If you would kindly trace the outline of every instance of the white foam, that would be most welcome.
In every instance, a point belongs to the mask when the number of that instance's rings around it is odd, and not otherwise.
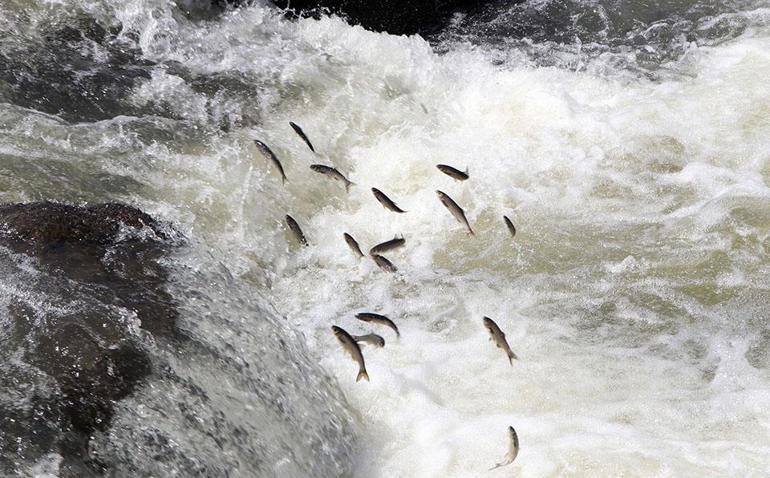
[[[704,289],[767,283],[736,259],[717,279],[705,270],[711,248],[729,238],[730,205],[752,198],[768,206],[767,155],[769,124],[752,119],[767,113],[761,78],[770,75],[769,38],[748,38],[699,53],[697,78],[667,83],[624,83],[553,69],[499,71],[469,51],[437,57],[416,39],[388,37],[346,29],[332,40],[327,33],[340,26],[332,20],[301,23],[300,34],[343,58],[346,81],[326,86],[302,125],[320,149],[346,170],[359,186],[346,197],[322,185],[316,192],[307,231],[317,245],[292,260],[273,284],[272,299],[297,327],[309,331],[324,366],[334,373],[367,428],[367,451],[361,458],[359,476],[478,477],[505,454],[507,425],[516,426],[523,448],[514,465],[493,473],[526,476],[710,476],[759,473],[768,463],[767,413],[725,397],[752,388],[752,400],[770,405],[766,371],[734,376],[728,385],[710,385],[706,370],[713,361],[677,351],[688,338],[709,350],[718,372],[726,366],[721,347],[707,338],[721,312],[699,303],[698,294],[661,291],[696,283]],[[403,337],[397,341],[385,329],[386,348],[364,350],[372,383],[355,383],[355,366],[339,348],[327,327],[335,323],[357,333],[374,330],[354,320],[353,313],[367,309],[385,313],[398,322]],[[403,232],[408,247],[389,256],[401,269],[395,277],[381,273],[366,260],[358,266],[340,237],[343,230],[352,233],[365,248]],[[495,317],[520,359],[511,367],[503,353],[488,342],[480,317]],[[434,196],[440,187],[464,206],[478,236],[470,239]],[[374,201],[367,186],[379,186],[410,213],[394,216]],[[471,181],[458,185],[433,169],[440,162],[470,167]],[[667,263],[684,248],[694,248],[694,257],[678,265],[690,279],[683,279]],[[513,210],[520,233],[511,241],[500,216]],[[279,114],[266,129],[279,132],[294,110]],[[694,239],[716,228],[723,232],[700,246]],[[297,146],[290,147],[295,164],[306,161]],[[742,354],[730,351],[731,360],[748,368]],[[657,297],[658,305],[640,299],[639,294]],[[676,308],[692,309],[692,320]]]

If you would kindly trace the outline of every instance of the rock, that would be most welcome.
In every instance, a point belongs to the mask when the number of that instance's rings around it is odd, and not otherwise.
[[[132,207],[113,203],[84,207],[80,207],[50,202],[27,204],[0,205],[0,241],[20,251],[28,253],[46,254],[63,247],[72,246],[91,249],[89,253],[96,254],[117,241],[120,228],[124,226],[137,231],[146,228],[161,239],[168,239],[159,224],[148,215]],[[138,238],[132,238],[127,242],[136,242]]]
[[[376,1],[368,0],[274,0],[275,4],[281,8],[291,8],[302,14],[318,15],[319,11],[326,10],[344,16],[352,23],[360,25],[367,29],[399,35],[420,33],[425,34],[432,33],[443,27],[454,12],[465,9],[472,9],[484,3],[488,0],[380,0]]]
[[[178,341],[183,339],[174,326],[178,315],[173,298],[164,290],[167,274],[158,261],[175,243],[169,238],[173,231],[137,209],[119,204],[106,204],[82,207],[45,202],[0,206],[0,272],[9,283],[17,284],[16,293],[0,294],[0,338],[0,360],[13,365],[0,368],[0,471],[2,476],[19,474],[20,466],[53,453],[62,456],[61,476],[87,476],[100,473],[100,466],[88,457],[87,444],[93,433],[109,426],[114,402],[128,396],[151,371],[151,363],[139,339],[143,332],[159,340]],[[24,257],[30,257],[34,263],[31,268]],[[135,325],[144,331],[138,335]]]

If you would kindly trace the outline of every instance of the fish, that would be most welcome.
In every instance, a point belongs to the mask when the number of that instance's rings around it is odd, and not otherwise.
[[[300,126],[293,122],[289,121],[289,124],[292,128],[297,134],[307,145],[310,149],[311,151],[315,153],[315,150],[312,144]]]
[[[491,318],[484,316],[483,321],[484,325],[490,333],[490,340],[495,342],[496,346],[504,351],[509,359],[512,366],[512,359],[519,359],[512,350],[506,340],[505,335],[495,322]]]
[[[395,238],[381,243],[373,247],[369,251],[371,255],[379,254],[404,246],[405,240],[402,236],[402,238],[393,237]]]
[[[385,346],[385,342],[384,338],[379,335],[372,333],[368,334],[359,336],[352,336],[355,341],[359,343],[363,343],[372,345],[376,347],[381,348]]]
[[[397,272],[397,268],[393,263],[383,256],[376,254],[372,254],[371,256],[377,265],[384,271],[393,273]]]
[[[279,171],[281,175],[283,185],[287,180],[287,178],[282,165],[278,158],[273,152],[266,144],[259,140],[254,140],[254,142],[259,151],[275,165]]]
[[[304,246],[308,246],[308,243],[299,225],[294,218],[287,214],[285,217],[286,222],[289,228],[294,234],[298,241]]]
[[[467,227],[468,231],[471,235],[475,235],[468,221],[462,208],[444,192],[437,190],[436,192],[440,200],[445,207],[449,210],[456,220]]]
[[[397,336],[400,337],[400,333],[395,323],[390,319],[386,316],[374,313],[367,312],[363,312],[355,315],[356,319],[366,322],[370,322],[386,326],[394,330]]]
[[[355,360],[359,367],[359,371],[356,378],[356,383],[362,379],[369,381],[369,377],[366,369],[363,355],[359,346],[355,339],[347,332],[343,329],[335,325],[331,327],[334,334],[346,352]]]
[[[314,164],[310,166],[312,170],[319,173],[330,177],[336,180],[342,181],[345,187],[346,191],[349,191],[350,186],[354,184],[354,183],[350,181],[341,173],[335,168],[319,164]]]
[[[359,245],[355,239],[348,233],[344,233],[343,235],[346,243],[350,248],[353,252],[355,254],[360,257],[364,257],[364,253],[361,250]]]
[[[376,188],[371,188],[372,192],[377,200],[382,204],[385,208],[398,213],[403,213],[408,212],[401,209],[389,198],[381,191]]]
[[[464,172],[457,169],[451,166],[442,164],[438,164],[436,167],[442,172],[446,174],[456,180],[461,181],[467,180],[469,178],[468,169]]]
[[[512,237],[515,237],[516,233],[516,229],[514,225],[510,219],[508,217],[504,215],[503,218],[506,225],[511,234]]]
[[[519,440],[517,434],[515,430],[511,425],[508,428],[509,440],[510,438],[508,451],[504,457],[504,460],[500,463],[489,469],[489,471],[493,470],[506,465],[510,464],[514,461],[518,454],[519,450]]]

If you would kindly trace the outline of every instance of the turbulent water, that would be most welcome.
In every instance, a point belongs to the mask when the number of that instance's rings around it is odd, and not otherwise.
[[[166,260],[183,330],[194,339],[196,352],[172,350],[136,332],[165,370],[118,404],[110,428],[97,434],[88,446],[118,476],[257,476],[480,477],[506,454],[506,427],[515,426],[522,445],[516,462],[488,476],[767,476],[770,472],[770,4],[765,1],[704,1],[534,0],[514,5],[502,1],[456,16],[444,31],[426,39],[369,32],[334,18],[290,20],[261,1],[216,17],[162,0],[11,0],[0,3],[0,201],[126,202],[174,225],[186,245]],[[38,269],[34,262],[3,249],[0,303],[0,339],[7,334],[8,310],[20,300],[34,310],[75,309],[89,300]],[[374,330],[386,338],[384,349],[363,348],[371,381],[355,383],[356,368],[329,330],[334,323],[356,334]],[[341,237],[347,231],[365,248],[403,233],[407,246],[387,255],[399,270],[392,275],[353,255]],[[60,455],[12,457],[18,475],[58,476]],[[512,364],[489,341],[481,317],[494,317],[520,360]],[[440,188],[462,205],[476,234],[470,237],[435,197]],[[384,312],[398,323],[402,337],[353,318],[358,311]],[[355,184],[350,191],[307,167],[314,163],[334,164]],[[271,146],[286,168],[287,184],[251,141],[257,137]],[[299,221],[311,246],[301,249],[283,223],[286,213]],[[470,180],[458,183],[434,168],[439,162],[469,169]],[[388,212],[371,196],[371,186],[385,191],[407,214]],[[47,393],[43,379],[25,396],[0,390],[0,405]],[[29,364],[3,349],[3,379]],[[312,154],[287,123],[300,123],[319,153]],[[505,213],[519,231],[513,240],[501,220]]]

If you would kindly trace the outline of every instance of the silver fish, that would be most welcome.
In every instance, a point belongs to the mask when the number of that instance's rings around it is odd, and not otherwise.
[[[350,186],[354,184],[354,183],[350,181],[341,173],[335,168],[319,164],[314,164],[310,166],[312,170],[319,173],[330,177],[336,180],[342,181],[345,187],[346,191],[349,191]]]
[[[285,219],[287,224],[289,228],[294,234],[298,241],[304,246],[308,246],[308,243],[299,225],[295,219],[289,215],[286,215]]]
[[[379,254],[404,246],[405,242],[404,238],[396,238],[378,244],[370,249],[370,254]]]
[[[397,272],[396,266],[385,257],[377,254],[372,254],[371,256],[377,265],[384,271],[393,273]]]
[[[359,320],[366,322],[370,322],[386,326],[390,328],[395,331],[396,335],[400,337],[400,333],[397,326],[392,320],[385,316],[380,314],[365,312],[359,313],[354,316]]]
[[[461,181],[467,180],[469,178],[468,169],[464,172],[457,169],[448,165],[440,164],[436,166],[440,171],[446,174],[456,180]]]
[[[360,247],[356,240],[348,233],[344,233],[344,237],[345,241],[350,248],[354,254],[358,255],[359,257],[363,257],[364,255],[360,248]]]
[[[489,469],[490,471],[506,465],[510,464],[514,461],[518,454],[519,450],[519,440],[515,429],[511,426],[508,427],[509,441],[509,446],[508,451],[505,456],[503,462],[497,464],[493,467]]]
[[[293,122],[289,121],[289,124],[292,128],[300,137],[307,145],[310,149],[311,151],[315,153],[315,150],[313,146],[308,138],[300,126]]]
[[[386,208],[394,212],[401,213],[407,212],[401,209],[389,198],[381,191],[376,188],[371,188],[372,192],[377,200]]]
[[[462,208],[444,192],[437,190],[436,192],[440,200],[445,207],[449,210],[456,220],[467,227],[468,231],[471,235],[475,235],[468,221]]]
[[[516,233],[516,229],[514,225],[510,219],[506,216],[504,214],[503,218],[506,225],[512,237],[515,237]]]
[[[370,334],[358,336],[352,336],[355,341],[359,343],[363,343],[372,345],[376,347],[381,348],[385,346],[385,342],[384,338],[374,333],[370,333]]]
[[[254,142],[259,151],[275,165],[279,171],[282,178],[282,182],[284,185],[287,180],[283,167],[281,163],[277,157],[267,145],[259,140],[254,139]]]
[[[355,360],[359,367],[359,371],[356,379],[356,383],[362,379],[369,381],[369,377],[365,367],[364,359],[360,347],[354,338],[347,332],[343,329],[337,326],[332,326],[333,333],[341,344],[344,350]]]
[[[505,335],[495,322],[491,319],[484,316],[483,321],[484,325],[490,333],[490,340],[494,342],[498,348],[503,349],[509,359],[509,361],[512,365],[512,359],[519,359],[512,350],[506,340]]]

